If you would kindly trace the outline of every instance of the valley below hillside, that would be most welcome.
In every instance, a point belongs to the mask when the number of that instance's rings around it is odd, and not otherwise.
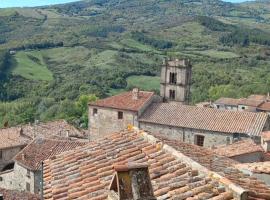
[[[32,122],[36,120],[47,121],[58,119],[65,119],[79,127],[87,128],[87,102],[117,94],[135,87],[159,93],[159,79],[161,66],[163,58],[168,57],[191,60],[193,66],[191,96],[192,104],[203,101],[215,100],[221,97],[232,97],[236,98],[245,97],[251,94],[267,94],[270,88],[270,1],[266,0],[234,4],[216,0],[88,0],[59,5],[30,8],[12,8],[0,9],[0,126]]]

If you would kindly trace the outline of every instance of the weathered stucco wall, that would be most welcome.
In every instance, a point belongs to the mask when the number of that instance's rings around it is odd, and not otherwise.
[[[94,139],[105,136],[105,135],[125,129],[129,125],[139,126],[138,125],[138,117],[136,112],[132,112],[121,110],[105,108],[103,108],[89,106],[89,120],[90,140]],[[119,111],[123,112],[123,119],[118,119],[118,113]],[[97,114],[93,114],[93,108],[97,108]]]
[[[158,133],[167,137],[174,140],[184,141],[184,142],[192,144],[195,144],[195,137],[196,135],[200,135],[205,137],[204,142],[204,146],[207,147],[211,147],[215,146],[222,145],[233,142],[233,134],[206,131],[202,130],[190,129],[177,127],[173,127],[164,125],[154,124],[150,123],[140,122],[140,128],[149,131],[153,133]]]
[[[242,163],[247,163],[258,162],[262,162],[263,160],[263,152],[252,152],[254,153],[245,154],[237,156],[231,157],[230,158]]]
[[[4,149],[0,150],[2,151],[2,159],[0,159],[0,171],[8,164],[13,162],[12,160],[16,154],[17,155],[25,146],[18,146],[16,147]]]

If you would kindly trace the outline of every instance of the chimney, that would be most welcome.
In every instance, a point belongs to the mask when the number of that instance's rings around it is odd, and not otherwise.
[[[115,172],[114,176],[110,185],[110,190],[108,198],[108,200],[131,200],[129,199],[136,200],[157,200],[155,199],[153,191],[147,164],[139,163],[128,163],[130,164],[120,165],[114,165]]]
[[[134,100],[138,100],[139,98],[139,89],[138,88],[134,88],[132,92],[132,99]]]
[[[0,194],[0,200],[4,200],[4,198],[3,194]]]
[[[23,152],[21,155],[22,157],[23,162],[25,159],[25,154]]]

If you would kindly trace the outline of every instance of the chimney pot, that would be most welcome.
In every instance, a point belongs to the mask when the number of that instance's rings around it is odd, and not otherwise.
[[[26,154],[22,153],[22,158],[23,162],[25,159],[25,155]]]
[[[129,164],[119,165],[114,165],[114,168],[116,172],[110,185],[110,190],[109,197],[111,193],[112,194],[110,198],[108,199],[128,200],[126,199],[141,200],[141,199],[148,200],[157,200],[154,196],[147,164],[141,163],[127,163]],[[115,193],[117,196],[117,198],[115,198]]]
[[[138,100],[139,98],[139,89],[138,88],[134,88],[132,92],[132,99],[134,100]]]

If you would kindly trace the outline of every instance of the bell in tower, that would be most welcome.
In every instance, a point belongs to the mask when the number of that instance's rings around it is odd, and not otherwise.
[[[182,60],[176,59],[172,60],[164,59],[161,71],[161,79],[160,94],[164,101],[174,101],[179,102],[183,104],[188,104],[190,99],[190,92],[191,80],[192,66],[189,60]]]

